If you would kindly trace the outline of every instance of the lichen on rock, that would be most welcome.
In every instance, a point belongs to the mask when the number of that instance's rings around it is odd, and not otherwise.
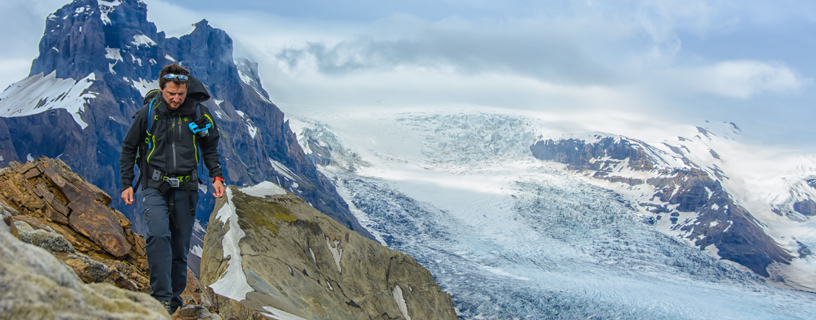
[[[0,318],[5,319],[103,319],[107,318],[126,319],[166,319],[170,317],[155,299],[144,293],[125,290],[109,284],[100,283],[86,284],[67,266],[46,250],[36,246],[22,242],[11,234],[8,226],[4,223],[0,223],[0,287],[4,289],[0,293]]]

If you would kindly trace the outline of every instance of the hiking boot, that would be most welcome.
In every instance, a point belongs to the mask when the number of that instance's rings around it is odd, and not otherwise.
[[[172,310],[170,305],[170,301],[161,301],[162,306],[164,307],[168,314],[172,315],[174,310]]]

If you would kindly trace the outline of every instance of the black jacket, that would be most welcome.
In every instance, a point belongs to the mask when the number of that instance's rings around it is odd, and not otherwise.
[[[206,89],[197,79],[190,77],[186,99],[179,108],[173,111],[168,109],[160,93],[156,97],[156,101],[152,115],[154,119],[151,125],[154,138],[151,149],[139,157],[145,157],[147,164],[167,175],[188,175],[195,170],[200,162],[198,148],[201,148],[201,155],[211,177],[223,177],[220,162],[220,157],[217,150],[219,135],[213,117],[205,106],[200,106],[201,117],[208,117],[212,124],[208,137],[200,137],[192,133],[188,126],[190,122],[195,121],[195,109],[196,105],[209,99]],[[150,101],[134,114],[134,122],[124,138],[121,151],[120,160],[121,185],[123,190],[132,187],[134,178],[133,168],[134,164],[140,165],[140,170],[143,161],[136,163],[136,157],[140,147],[147,137],[147,118]],[[147,177],[143,182],[145,187],[156,187],[158,183]]]

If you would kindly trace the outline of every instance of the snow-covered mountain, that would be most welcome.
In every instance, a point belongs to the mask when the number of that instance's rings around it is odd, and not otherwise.
[[[620,135],[599,132],[615,132],[615,126],[604,121],[597,132],[588,118],[476,109],[462,112],[362,110],[358,112],[314,114],[290,121],[308,155],[334,182],[358,218],[383,244],[409,254],[430,270],[442,288],[452,294],[460,317],[470,319],[613,318],[697,319],[722,318],[729,319],[812,318],[816,313],[813,281],[815,270],[809,248],[815,245],[814,226],[801,208],[814,191],[808,183],[816,171],[814,156],[756,148],[742,142],[738,126],[728,123],[706,123],[699,126],[657,126],[640,130],[619,126]]]
[[[212,98],[204,104],[215,113],[222,138],[219,145],[226,182],[241,186],[271,180],[303,198],[316,208],[363,235],[371,237],[359,224],[328,180],[306,158],[282,113],[269,99],[257,73],[257,64],[244,59],[235,62],[232,39],[222,30],[211,27],[205,19],[197,23],[191,33],[175,38],[169,38],[147,19],[147,5],[140,0],[75,0],[46,17],[46,29],[39,46],[39,56],[33,61],[29,77],[13,84],[0,94],[0,165],[45,156],[62,159],[76,172],[111,195],[114,200],[112,206],[121,211],[132,221],[137,232],[144,232],[140,203],[126,207],[120,198],[119,154],[122,138],[130,126],[133,114],[142,106],[142,97],[149,90],[158,87],[157,77],[163,66],[177,62],[189,68],[194,76],[207,86]],[[204,186],[200,194],[199,219],[205,224],[215,202]]]
[[[783,154],[773,155],[769,152],[739,143],[740,129],[733,123],[707,123],[706,127],[690,127],[673,139],[650,142],[624,137],[607,137],[596,134],[586,139],[540,140],[530,147],[535,157],[567,164],[569,169],[606,182],[602,186],[623,195],[639,210],[646,221],[665,233],[676,236],[713,255],[743,265],[758,274],[800,289],[810,291],[816,290],[816,281],[809,275],[816,271],[816,266],[808,263],[814,225],[809,223],[815,190],[807,184],[816,172],[812,156],[787,157]]]

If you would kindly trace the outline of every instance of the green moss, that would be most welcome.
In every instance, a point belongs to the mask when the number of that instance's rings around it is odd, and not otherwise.
[[[258,230],[263,229],[270,231],[273,235],[277,235],[279,226],[281,222],[291,223],[298,220],[289,210],[279,203],[266,201],[256,197],[248,196],[239,192],[234,195],[234,201],[239,201],[242,205],[236,205],[236,212],[239,217],[239,224],[241,228],[245,230],[252,229]]]

